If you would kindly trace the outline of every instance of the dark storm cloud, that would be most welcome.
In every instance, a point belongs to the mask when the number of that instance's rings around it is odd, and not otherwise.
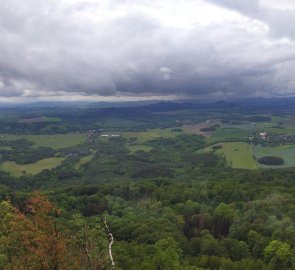
[[[281,95],[294,93],[294,80],[291,72],[295,65],[295,57],[292,30],[279,30],[286,24],[291,21],[287,15],[277,24],[278,16],[275,9],[261,6],[258,1],[240,1],[236,0],[210,1],[218,4],[225,8],[236,10],[251,19],[236,21],[227,20],[220,22],[213,21],[203,25],[197,24],[187,29],[163,24],[159,19],[144,11],[145,6],[151,8],[151,1],[102,1],[105,5],[100,5],[96,2],[80,1],[63,5],[58,1],[44,1],[32,0],[22,1],[12,0],[8,1],[0,0],[0,54],[0,96],[19,96],[28,97],[68,95],[101,95],[105,96],[126,95],[134,96],[149,95],[179,95],[215,97],[230,97],[256,95]],[[118,5],[131,11],[104,18],[106,12],[115,12]],[[269,26],[270,32],[264,29],[264,26],[250,20],[260,20]],[[287,36],[290,40],[281,40],[281,36]],[[141,5],[141,10],[133,7],[137,5]]]

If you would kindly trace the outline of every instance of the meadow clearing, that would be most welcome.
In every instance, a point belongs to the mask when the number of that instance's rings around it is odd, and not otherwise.
[[[216,153],[225,157],[226,160],[229,165],[234,168],[247,169],[256,169],[257,167],[256,161],[254,160],[253,156],[252,147],[249,143],[241,142],[225,142],[221,144],[222,148],[217,150]]]
[[[19,177],[23,175],[28,174],[34,175],[39,173],[43,170],[48,169],[52,169],[60,164],[65,159],[63,158],[59,158],[55,157],[53,158],[49,158],[40,160],[35,163],[31,164],[20,165],[16,163],[11,161],[7,161],[0,165],[0,169],[11,174],[12,176]]]
[[[147,131],[137,132],[121,132],[121,135],[125,138],[137,138],[136,143],[137,144],[142,144],[148,141],[153,139],[162,137],[165,138],[172,138],[183,133],[183,131],[177,132],[173,131],[173,129],[169,128],[165,129],[148,129]]]
[[[67,133],[69,134],[39,135],[19,135],[5,134],[1,134],[0,140],[17,140],[24,139],[30,142],[34,143],[33,147],[49,147],[55,149],[60,149],[70,147],[81,144],[83,144],[87,139],[86,133],[81,134],[75,133]]]
[[[216,144],[217,145],[221,145],[223,148],[216,150],[216,153],[222,156],[224,156],[227,162],[231,167],[236,168],[247,169],[266,168],[295,167],[295,145],[284,145],[272,147],[268,147],[259,145],[252,145],[248,143],[244,142],[224,142]],[[258,159],[265,156],[277,156],[283,158],[285,163],[284,165],[277,165],[273,166],[269,165],[264,165],[257,162]],[[212,148],[214,145],[210,145],[198,151],[199,153],[210,152],[214,150]]]
[[[283,158],[285,163],[284,165],[275,166],[263,165],[258,163],[258,167],[264,168],[268,168],[273,167],[273,168],[284,167],[291,167],[295,166],[295,145],[284,145],[273,147],[266,147],[258,145],[253,147],[253,153],[256,159],[256,160],[264,156],[277,156]]]
[[[218,128],[210,137],[206,138],[206,142],[210,144],[212,143],[225,141],[230,140],[239,140],[248,138],[250,135],[250,134],[249,130],[242,129],[240,128],[230,127],[226,127],[224,128]]]

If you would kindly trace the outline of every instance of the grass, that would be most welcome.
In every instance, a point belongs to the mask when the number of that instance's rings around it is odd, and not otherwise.
[[[248,137],[250,136],[250,134],[248,130],[236,128],[220,128],[215,131],[210,137],[206,138],[207,143],[211,143],[224,141],[234,139],[232,140],[236,140]]]
[[[38,162],[31,164],[20,165],[16,163],[11,161],[7,161],[2,164],[1,163],[0,169],[9,173],[13,176],[18,177],[19,177],[25,174],[30,174],[34,175],[37,174],[43,170],[48,169],[52,169],[61,163],[64,159],[65,158],[46,158],[48,159],[43,159],[38,161]]]
[[[256,123],[254,128],[251,123],[246,123],[231,126],[221,127],[214,132],[210,137],[206,138],[207,143],[210,144],[222,142],[223,148],[216,151],[216,153],[223,155],[231,166],[235,168],[253,169],[258,168],[270,168],[291,167],[295,167],[295,145],[284,145],[275,147],[253,146],[244,142],[225,142],[228,140],[239,140],[249,136],[253,127],[256,132],[261,131],[265,131],[271,134],[282,134],[295,135],[295,116],[272,116],[272,122]],[[286,163],[281,166],[271,166],[259,164],[256,160],[264,156],[275,156],[282,157]],[[208,152],[212,151],[212,145],[208,146],[198,152]],[[283,129],[277,128],[278,125],[284,127]]]
[[[228,125],[224,128],[231,128],[243,130],[247,131],[249,137],[251,133],[251,131],[252,131],[254,127],[253,124],[249,123],[241,123],[243,124],[233,125]]]
[[[87,163],[93,158],[94,154],[86,156],[85,156],[80,159],[74,166],[74,169],[78,170],[78,168],[79,170],[81,166]]]
[[[275,115],[277,116],[271,116],[271,122],[276,123],[287,121],[285,120],[288,119],[288,117],[284,115],[285,116],[281,116]]]
[[[145,151],[147,152],[151,150],[153,148],[148,146],[142,145],[130,145],[129,147],[128,145],[128,149],[132,152],[130,153],[136,153],[138,151]]]
[[[82,144],[87,140],[86,134],[67,133],[69,134],[42,135],[20,135],[2,134],[3,137],[0,138],[0,140],[15,140],[24,139],[26,140],[34,143],[34,147],[50,147],[54,149],[58,149],[70,147],[77,145]]]
[[[48,122],[59,122],[62,120],[58,117],[50,117],[42,116],[40,117],[29,118],[21,119],[20,118],[19,123],[25,123],[29,124],[33,123]]]
[[[283,134],[292,132],[292,128],[284,125],[281,126],[283,127],[282,129],[276,128],[273,127],[278,126],[278,123],[270,122],[266,122],[264,123],[257,123],[255,127],[256,132],[261,132],[263,131],[274,134]]]
[[[262,157],[265,156],[276,156],[280,157],[284,159],[285,164],[280,166],[270,166],[266,165],[258,164],[259,167],[264,168],[271,168],[290,167],[294,167],[295,165],[295,145],[285,145],[273,147],[267,147],[261,146],[257,145],[259,146],[255,146],[253,151],[255,156],[257,160]]]
[[[0,146],[0,150],[12,150],[12,147],[8,146]]]
[[[231,165],[233,168],[250,169],[256,169],[257,167],[255,160],[253,158],[252,146],[250,144],[243,142],[231,142],[227,143],[222,143],[222,149],[217,150],[216,153],[223,155],[226,159],[227,163]]]
[[[295,133],[295,125],[294,127],[295,121],[295,117],[293,116],[283,116],[285,117],[277,116],[272,116],[272,122],[256,123],[256,130],[259,131],[265,131],[269,133],[276,134],[276,135],[281,134],[294,135]],[[276,128],[274,127],[279,126],[283,128]]]
[[[169,128],[167,129],[150,129],[146,131],[140,132],[122,132],[122,136],[125,138],[133,138],[131,137],[137,138],[137,142],[138,144],[142,144],[150,140],[161,137],[168,138],[176,137],[178,135],[183,134],[183,132],[174,132]]]

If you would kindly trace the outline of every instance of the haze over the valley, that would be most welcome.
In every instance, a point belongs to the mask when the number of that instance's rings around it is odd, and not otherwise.
[[[21,1],[17,0],[0,1],[0,101],[51,100],[108,100],[189,99],[226,99],[262,96],[295,96],[295,29],[293,25],[295,14],[295,2],[291,0],[164,0],[157,1],[139,0],[67,0],[63,1],[55,0],[46,1],[34,0]]]

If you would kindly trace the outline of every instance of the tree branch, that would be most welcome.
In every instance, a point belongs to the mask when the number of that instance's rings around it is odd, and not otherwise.
[[[109,228],[107,224],[107,220],[106,217],[104,217],[103,222],[109,237],[109,255],[111,263],[111,270],[114,270],[115,264],[112,254],[112,246],[114,242],[114,239],[112,233],[111,233]]]

